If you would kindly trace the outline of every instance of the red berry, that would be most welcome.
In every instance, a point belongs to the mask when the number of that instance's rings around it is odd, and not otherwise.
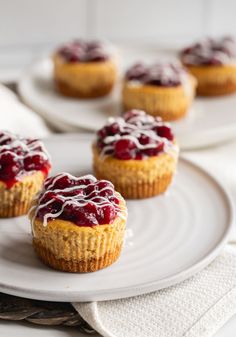
[[[152,143],[151,142],[150,136],[149,138],[147,135],[142,134],[139,138],[139,140],[140,144],[145,145],[150,144],[148,143]]]
[[[169,128],[171,127],[165,126],[164,125],[162,126],[157,127],[157,134],[161,137],[165,138],[171,141],[174,139],[174,136],[171,129]]]
[[[156,156],[161,152],[163,151],[164,147],[164,143],[160,143],[158,144],[157,144],[155,148],[147,149],[143,151],[147,156]]]
[[[24,166],[26,171],[38,170],[42,170],[44,168],[45,164],[45,158],[38,154],[37,155],[27,156],[24,160]]]
[[[120,139],[115,143],[115,147],[114,152],[115,150],[115,155],[118,159],[127,160],[131,159],[135,157],[135,151],[134,151],[136,147],[135,143],[128,139]]]
[[[8,152],[4,152],[0,157],[0,176],[2,180],[9,180],[14,179],[16,175],[20,172],[21,166],[21,162],[16,160],[16,157],[12,154]]]

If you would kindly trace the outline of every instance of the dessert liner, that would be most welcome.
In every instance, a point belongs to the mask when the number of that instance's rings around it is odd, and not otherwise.
[[[128,185],[124,183],[123,184],[118,182],[112,181],[115,186],[116,190],[120,193],[127,199],[140,199],[152,197],[160,194],[165,192],[170,184],[171,184],[173,176],[173,173],[169,173],[171,174],[167,174],[157,177],[155,181],[151,182],[135,183],[137,184]],[[98,177],[100,179],[103,177],[99,177],[99,172],[98,174],[97,173]],[[95,173],[96,175],[96,171],[95,169]]]
[[[67,83],[56,79],[54,80],[56,88],[59,92],[65,96],[83,98],[92,98],[101,97],[106,95],[112,90],[113,86],[113,84],[105,85],[99,85],[90,90],[86,91],[81,90],[78,88],[76,88]]]
[[[36,193],[38,193],[42,186],[44,180],[44,176],[42,172],[39,171],[32,174],[25,176],[20,182],[15,183],[9,190],[4,183],[1,183],[0,188],[0,201],[1,199],[0,208],[0,217],[3,218],[14,217],[22,215],[27,214],[30,207],[33,199]]]
[[[103,158],[99,153],[96,145],[93,145],[93,161],[94,173],[97,178],[109,180],[114,184],[116,190],[121,193],[122,196],[128,199],[138,199],[150,197],[160,194],[166,191],[171,182],[176,169],[178,154],[178,152],[172,151],[169,153],[165,153],[143,160],[121,160],[108,156]]]
[[[78,273],[89,272],[93,272],[107,267],[115,262],[119,258],[121,251],[122,246],[117,246],[111,251],[107,251],[102,257],[80,260],[66,260],[61,258],[59,259],[52,253],[47,249],[40,245],[34,240],[33,245],[36,253],[39,257],[43,263],[54,269],[63,271],[68,272]]]
[[[80,227],[71,222],[58,219],[49,221],[45,227],[40,219],[36,219],[32,225],[33,235],[33,245],[38,256],[44,263],[55,269],[70,272],[92,272],[107,267],[116,261],[120,254],[122,247],[124,238],[126,223],[126,218],[117,216],[115,220],[112,224],[104,225],[99,225],[91,227]]]
[[[65,63],[58,55],[54,55],[53,59],[54,63],[54,79],[57,90],[64,95],[73,97],[88,98],[98,97],[103,96],[109,93],[112,89],[115,83],[117,76],[117,66],[115,60],[110,60],[98,63],[94,62],[88,63]]]
[[[179,86],[167,88],[144,85],[137,86],[133,85],[126,81],[123,86],[122,96],[124,109],[127,110],[135,108],[143,110],[150,114],[154,116],[160,116],[164,121],[168,121],[180,119],[186,115],[188,110],[192,103],[193,99],[195,95],[195,91],[196,81],[191,77],[187,84]]]
[[[213,96],[224,95],[232,93],[236,91],[236,65],[219,65],[201,66],[195,65],[197,66],[192,66],[184,65],[196,78],[198,82],[197,91],[197,95],[208,96]]]

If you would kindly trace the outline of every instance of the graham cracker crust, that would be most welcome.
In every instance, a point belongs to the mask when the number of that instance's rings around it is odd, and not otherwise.
[[[98,258],[94,258],[87,260],[79,260],[81,261],[72,260],[68,261],[62,258],[58,259],[49,250],[44,248],[42,245],[38,244],[34,238],[33,244],[35,251],[38,256],[43,263],[56,270],[67,272],[79,273],[92,272],[102,269],[109,266],[115,262],[119,258],[121,251],[122,246],[116,246],[115,250],[111,252],[106,252],[104,256]]]
[[[165,192],[172,181],[173,175],[171,172],[170,174],[166,174],[159,177],[154,182],[150,183],[147,182],[143,183],[138,183],[130,185],[126,184],[121,184],[114,181],[111,182],[114,184],[116,190],[126,199],[138,199],[149,198],[155,196],[156,196]],[[95,176],[99,179],[106,179],[108,178],[102,176],[96,169],[94,166],[94,168]]]
[[[210,83],[210,84],[203,85],[199,84],[199,85],[197,88],[197,95],[202,96],[219,96],[231,94],[236,92],[236,83],[228,83],[213,85],[215,84]]]
[[[105,85],[101,85],[98,87],[94,88],[90,88],[90,90],[86,92],[79,90],[79,88],[74,88],[70,86],[66,83],[62,81],[55,79],[55,84],[56,88],[62,95],[70,97],[81,98],[87,99],[91,98],[95,98],[102,97],[108,95],[111,91],[113,87],[113,85],[109,85],[103,86]]]

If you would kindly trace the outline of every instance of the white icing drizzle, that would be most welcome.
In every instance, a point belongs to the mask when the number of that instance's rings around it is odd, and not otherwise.
[[[28,139],[21,138],[9,132],[5,131],[1,133],[0,134],[0,144],[10,138],[10,139],[9,143],[4,145],[0,145],[0,159],[3,154],[10,153],[14,156],[16,160],[24,159],[33,155],[38,155],[42,157],[46,160],[50,161],[50,157],[44,145],[40,140],[36,139]],[[16,152],[17,148],[23,149],[22,150],[26,153],[22,154],[17,154]],[[27,139],[31,143],[28,144],[26,143]],[[40,147],[40,150],[36,149]]]
[[[189,81],[189,78],[187,70],[183,68],[181,64],[176,61],[175,63],[157,63],[149,65],[138,63],[130,68],[126,73],[126,79],[129,83],[129,85],[138,86],[148,84],[152,81],[160,81],[160,86],[165,86],[169,87],[178,85],[183,84],[187,81]],[[172,85],[169,83],[173,83]]]
[[[165,126],[170,127],[170,123],[165,123],[159,118],[155,118],[152,116],[148,115],[143,111],[138,111],[138,115],[132,116],[127,122],[123,117],[113,118],[109,118],[106,127],[114,123],[118,124],[120,129],[120,133],[118,133],[113,136],[108,136],[103,139],[103,143],[106,144],[100,152],[100,156],[105,157],[110,151],[114,151],[116,141],[123,139],[128,139],[135,143],[135,144],[139,150],[145,150],[155,148],[159,142],[164,143],[164,147],[163,151],[166,152],[174,151],[178,151],[178,147],[171,141],[166,138],[158,136],[152,128],[156,126]],[[142,145],[138,139],[141,135],[148,136],[153,142],[148,144]],[[127,130],[130,133],[127,135],[120,135]]]
[[[107,41],[103,40],[97,41],[74,40],[66,43],[60,47],[56,52],[62,55],[63,51],[69,55],[73,54],[77,54],[77,50],[78,50],[79,58],[79,62],[89,61],[88,57],[93,53],[101,53],[105,55],[108,59],[114,58],[114,62],[115,61],[117,54],[117,50],[112,44]],[[88,45],[90,44],[93,43],[98,44],[92,49],[94,50],[88,50]]]
[[[197,43],[182,51],[181,54],[182,61],[186,64],[193,65],[204,64],[212,59],[216,60],[222,64],[227,64],[232,63],[236,61],[236,43],[232,38],[228,37],[225,37],[217,39],[207,38]]]
[[[107,197],[99,196],[101,195],[90,197],[94,192],[93,190],[88,194],[79,193],[75,195],[71,196],[71,195],[66,196],[65,194],[77,190],[82,192],[82,191],[90,186],[94,186],[95,184],[100,182],[92,175],[87,175],[79,177],[75,177],[67,173],[64,172],[54,177],[49,186],[45,188],[45,184],[43,190],[34,198],[33,205],[29,211],[29,215],[33,226],[38,215],[39,210],[49,205],[55,200],[51,199],[44,203],[42,201],[46,194],[51,193],[57,194],[57,198],[63,202],[60,210],[56,213],[47,213],[43,218],[43,226],[47,226],[48,219],[55,219],[59,217],[63,213],[64,209],[67,205],[73,205],[76,207],[83,207],[89,204],[93,204],[100,208],[112,205],[120,218],[126,219],[127,215],[126,207],[112,203]],[[54,189],[56,182],[63,177],[67,177],[72,180],[77,181],[88,179],[92,182],[88,184],[82,184],[74,186],[67,187],[62,189]],[[111,190],[114,194],[114,187],[112,183],[108,181],[102,180],[109,184],[98,191],[101,192],[105,190]],[[94,220],[94,225],[99,225],[95,218]]]

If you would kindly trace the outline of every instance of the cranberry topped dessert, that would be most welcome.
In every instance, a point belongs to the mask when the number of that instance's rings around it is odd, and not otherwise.
[[[137,63],[127,70],[124,78],[122,94],[123,104],[125,110],[134,109],[139,109],[144,110],[148,113],[155,116],[159,116],[166,121],[176,120],[185,116],[195,94],[196,81],[183,66],[172,63],[158,63],[150,65],[146,65],[143,63]]]
[[[205,96],[215,96],[228,94],[236,92],[236,41],[230,37],[224,37],[216,39],[209,38],[194,44],[184,49],[180,52],[180,59],[183,65],[196,77],[198,83],[197,90],[197,94]]]
[[[182,50],[180,55],[182,62],[186,65],[221,65],[231,63],[236,61],[236,42],[230,37],[225,37],[218,39],[208,38],[200,42],[193,44],[193,45]]]
[[[114,190],[114,186],[108,181],[102,180],[98,180],[94,177],[90,175],[80,177],[76,177],[66,173],[61,173],[53,177],[47,179],[40,194],[36,196],[29,214],[32,225],[33,239],[33,244],[36,252],[43,262],[56,269],[72,272],[84,272],[95,271],[111,264],[119,257],[123,243],[127,213],[125,202],[119,193]]]
[[[60,219],[70,221],[79,226],[94,226],[98,225],[109,224],[113,222],[116,216],[120,216],[120,211],[119,200],[115,193],[114,187],[111,182],[103,180],[99,181],[93,176],[89,175],[77,178],[67,173],[61,173],[54,177],[48,178],[44,183],[44,187],[41,193],[37,199],[38,200],[37,205],[33,207],[35,216],[43,221],[45,226],[49,220]]]
[[[125,113],[124,117],[110,118],[105,126],[97,132],[97,139],[93,146],[93,158],[95,175],[100,179],[107,179],[111,181],[119,192],[126,198],[143,198],[153,196],[164,192],[170,184],[176,166],[178,155],[178,147],[175,141],[170,125],[166,123],[162,122],[161,118],[147,115],[144,111],[136,110],[132,110]]]
[[[36,139],[22,138],[7,132],[0,131],[0,181],[3,181],[6,185],[7,188],[11,188],[17,181],[21,180],[25,175],[30,174],[35,171],[41,171],[46,177],[51,167],[49,156],[42,142]]]
[[[103,43],[95,41],[88,42],[81,40],[77,40],[70,42],[59,48],[57,52],[59,55],[63,57],[66,62],[100,62],[108,60],[111,56],[111,54],[109,48]]]
[[[42,142],[36,139],[32,139],[19,137],[8,132],[0,131],[0,201],[0,217],[7,217],[16,216],[27,213],[30,204],[33,197],[38,191],[41,188],[43,181],[48,174],[51,167],[49,156]]]
[[[175,146],[173,143],[174,138],[171,127],[169,124],[163,122],[160,117],[155,117],[148,115],[143,111],[137,110],[132,110],[125,113],[123,117],[114,118],[110,118],[107,123],[97,134],[98,138],[97,141],[97,145],[101,155],[109,155],[122,160],[131,160],[129,159],[141,160],[151,156],[156,156],[160,153],[167,151]]]
[[[148,66],[142,63],[137,63],[130,68],[126,73],[125,78],[128,81],[132,81],[138,84],[139,83],[147,85],[161,86],[166,87],[175,87],[180,85],[188,80],[188,73],[183,67],[176,64],[155,64]]]
[[[82,98],[94,98],[106,95],[112,90],[117,76],[117,60],[114,48],[107,44],[97,41],[93,41],[75,40],[64,45],[57,49],[53,56],[54,70],[54,77],[56,86],[59,92],[67,96]]]

